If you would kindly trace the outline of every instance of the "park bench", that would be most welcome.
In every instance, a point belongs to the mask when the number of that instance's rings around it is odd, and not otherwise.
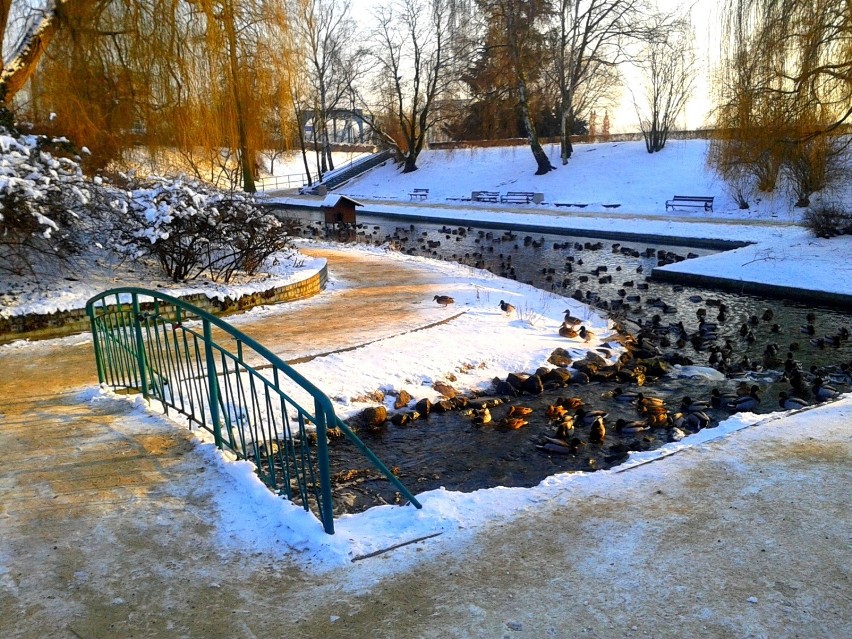
[[[500,196],[499,192],[485,191],[477,191],[473,193],[473,200],[479,202],[498,202]]]
[[[527,204],[534,200],[534,192],[514,192],[510,191],[500,198],[501,203],[512,203]]]
[[[713,206],[714,196],[686,196],[674,195],[671,200],[666,201],[666,211],[677,206],[693,207],[702,208],[706,211],[713,211]]]
[[[426,200],[428,197],[429,189],[425,189],[415,188],[409,194],[411,200]]]

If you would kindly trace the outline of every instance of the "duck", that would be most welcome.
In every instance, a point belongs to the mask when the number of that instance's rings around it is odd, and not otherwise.
[[[718,388],[714,388],[711,392],[710,404],[712,408],[720,408],[736,399],[737,395],[725,393],[724,395]]]
[[[487,424],[492,421],[492,417],[489,408],[485,407],[480,410],[474,412],[473,417],[473,423],[478,424]]]
[[[567,323],[563,322],[559,329],[559,335],[566,338],[573,339],[578,337],[578,331],[571,327],[567,325]]]
[[[593,332],[586,329],[585,326],[581,326],[578,332],[578,336],[583,339],[584,342],[589,342],[596,336]]]
[[[523,417],[528,415],[533,412],[533,408],[517,405],[512,405],[509,409],[507,413],[507,417],[512,418]]]
[[[820,399],[831,399],[837,397],[839,393],[837,389],[832,386],[824,384],[822,377],[817,377],[814,382],[812,390],[814,396]]]
[[[633,434],[650,430],[650,426],[644,421],[630,421],[620,418],[616,422],[616,431],[621,434]]]
[[[574,417],[575,421],[587,426],[592,424],[599,419],[602,421],[608,414],[606,411],[600,410],[591,410],[587,411],[581,407],[576,412]]]
[[[515,314],[516,310],[515,306],[502,300],[501,300],[499,305],[502,311],[508,315]]]
[[[801,398],[789,395],[783,391],[779,393],[779,405],[786,410],[795,410],[803,408],[810,405],[807,401]]]
[[[568,437],[574,430],[574,417],[566,415],[558,425],[556,431],[555,436],[566,441]]]
[[[706,428],[710,425],[710,418],[706,413],[700,411],[689,413],[676,413],[671,416],[671,422],[675,428],[687,428],[690,430],[697,431]]]
[[[606,434],[606,429],[604,423],[603,418],[599,416],[592,422],[589,437],[589,441],[593,443],[601,443],[605,440]]]
[[[617,387],[609,392],[604,394],[604,398],[608,398],[613,399],[618,402],[623,402],[632,403],[636,402],[640,394],[639,392],[624,391],[621,387]]]
[[[446,307],[449,305],[454,303],[454,299],[452,297],[445,295],[435,295],[433,299],[440,305]]]
[[[528,424],[527,420],[520,418],[508,418],[508,417],[503,420],[502,425],[511,430],[515,430],[519,429]]]
[[[582,320],[578,318],[571,315],[570,309],[566,309],[564,312],[564,323],[571,327],[578,326],[582,324]]]
[[[573,438],[569,441],[565,441],[555,438],[545,437],[543,443],[536,445],[537,450],[559,454],[577,454],[583,445],[582,441],[577,438]]]
[[[560,419],[564,418],[567,414],[567,409],[559,405],[550,405],[546,410],[545,414],[549,419],[554,420]]]
[[[658,397],[645,395],[642,393],[637,393],[636,404],[640,412],[645,409],[651,407],[664,407],[664,400]]]
[[[735,400],[727,405],[727,408],[735,412],[747,412],[752,411],[758,407],[760,403],[759,391],[760,391],[759,387],[753,384],[750,388],[749,395],[739,397]]]
[[[701,412],[707,410],[710,406],[709,402],[692,400],[690,396],[685,396],[682,400],[680,410],[685,413]]]
[[[578,397],[570,397],[566,398],[560,398],[557,402],[559,405],[571,410],[575,410],[581,408],[584,404],[583,400]]]

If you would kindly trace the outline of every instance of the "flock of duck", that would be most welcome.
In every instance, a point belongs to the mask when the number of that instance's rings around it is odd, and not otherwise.
[[[815,313],[809,312],[798,338],[782,343],[791,330],[776,323],[772,308],[743,318],[741,309],[731,310],[724,302],[691,295],[687,300],[697,305],[691,318],[683,299],[655,297],[641,265],[599,264],[591,255],[604,250],[604,242],[553,241],[553,253],[545,254],[546,238],[522,237],[510,231],[499,232],[444,226],[429,233],[412,226],[395,228],[393,233],[382,233],[379,226],[361,226],[366,242],[387,243],[407,253],[442,258],[489,270],[504,277],[525,280],[541,288],[575,289],[569,296],[607,312],[616,325],[634,360],[661,360],[676,365],[706,364],[729,378],[745,378],[733,393],[717,388],[704,400],[686,396],[670,407],[664,399],[645,391],[628,391],[619,386],[603,395],[601,399],[632,404],[637,414],[633,420],[621,417],[608,425],[607,411],[589,408],[577,397],[559,398],[544,410],[544,416],[554,428],[538,446],[545,451],[559,453],[575,451],[583,444],[575,433],[578,426],[588,430],[587,439],[593,443],[604,442],[608,427],[621,435],[637,434],[664,427],[670,440],[711,425],[711,415],[717,412],[755,411],[761,404],[765,389],[754,383],[757,372],[762,380],[789,385],[777,395],[778,407],[789,411],[837,396],[836,384],[852,384],[852,362],[825,366],[805,366],[797,355],[807,349],[820,350],[843,347],[851,337],[846,326],[828,334],[820,334]],[[659,266],[697,256],[650,248],[641,250],[613,242],[611,252],[629,258],[654,259]],[[568,312],[558,334],[566,339],[590,342],[595,335]],[[532,416],[533,408],[513,405],[498,423],[509,430],[523,427]],[[626,381],[640,386],[645,382],[641,365],[632,369],[630,378],[607,376],[604,371],[594,371],[593,381]],[[493,422],[488,408],[479,409],[471,416],[477,425]],[[434,302],[445,307],[455,302],[450,296],[434,296]],[[499,307],[505,313],[515,313],[515,307],[501,299]],[[670,292],[681,295],[684,288],[674,285]],[[590,371],[584,370],[572,373],[577,380]],[[551,266],[557,258],[563,260],[562,266]],[[674,314],[684,319],[663,321]],[[459,243],[468,251],[453,250]],[[605,292],[614,290],[614,295],[607,300]],[[531,266],[538,261],[538,272]]]

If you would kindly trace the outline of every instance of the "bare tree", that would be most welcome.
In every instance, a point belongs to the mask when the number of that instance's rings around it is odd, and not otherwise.
[[[456,78],[449,44],[451,25],[450,17],[451,3],[446,0],[396,0],[375,10],[377,26],[374,35],[375,44],[372,52],[376,67],[376,93],[381,103],[381,114],[368,109],[372,128],[403,158],[403,173],[415,171],[417,159],[425,145],[427,134],[438,122],[439,114],[436,105],[440,98],[448,93]]]
[[[576,119],[602,97],[608,96],[619,81],[618,65],[626,59],[626,44],[645,35],[644,6],[641,0],[560,0],[556,18],[558,25],[550,34],[555,46],[554,67],[560,94],[560,131],[562,164],[566,164],[573,151],[570,139]]]
[[[353,45],[357,41],[354,24],[350,17],[350,4],[348,0],[298,0],[295,4],[295,30],[304,49],[307,62],[307,78],[313,94],[314,138],[319,147],[321,173],[334,168],[328,128],[329,122],[346,97],[350,97],[353,85],[365,70],[361,60],[365,55],[364,48]]]
[[[663,149],[673,126],[691,96],[697,74],[691,22],[683,18],[670,22],[667,16],[657,15],[652,20],[653,27],[650,32],[650,38],[645,47],[640,66],[645,76],[645,94],[642,103],[634,94],[633,99],[648,153],[654,153]]]

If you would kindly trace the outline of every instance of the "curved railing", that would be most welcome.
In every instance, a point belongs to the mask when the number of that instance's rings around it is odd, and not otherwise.
[[[88,300],[86,310],[91,322],[97,370],[100,383],[116,388],[134,389],[161,402],[167,413],[171,408],[213,435],[216,446],[238,458],[254,462],[258,476],[274,491],[316,513],[328,534],[334,533],[333,507],[328,450],[329,428],[346,436],[409,502],[419,508],[420,504],[337,415],[327,396],[267,348],[219,318],[177,298],[144,288],[127,287],[108,290]]]

